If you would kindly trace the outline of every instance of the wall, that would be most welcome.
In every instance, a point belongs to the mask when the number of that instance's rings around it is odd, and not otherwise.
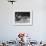
[[[17,0],[16,3],[14,3],[13,5],[10,2],[7,2],[7,0],[0,0],[0,40],[11,40],[11,39],[15,39],[17,37],[18,32],[26,32],[28,33],[31,34],[31,37],[33,40],[37,40],[37,41],[43,40],[43,41],[46,40],[46,36],[45,36],[46,35],[46,1],[45,0]],[[32,26],[14,26],[14,25],[11,25],[9,24],[9,18],[10,18],[10,16],[13,16],[14,15],[14,13],[16,10],[33,10],[33,25]],[[11,21],[12,24],[12,21]],[[9,15],[11,15],[9,16]]]

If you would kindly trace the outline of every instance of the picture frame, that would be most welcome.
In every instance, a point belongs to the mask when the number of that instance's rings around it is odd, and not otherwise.
[[[17,26],[32,26],[33,22],[33,18],[32,11],[27,10],[23,11],[24,10],[20,11],[15,11],[11,18],[11,24]]]

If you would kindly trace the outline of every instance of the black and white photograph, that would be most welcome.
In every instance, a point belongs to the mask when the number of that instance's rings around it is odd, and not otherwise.
[[[15,24],[18,25],[32,25],[32,13],[27,11],[28,12],[22,12],[24,11],[20,12],[15,12]]]

